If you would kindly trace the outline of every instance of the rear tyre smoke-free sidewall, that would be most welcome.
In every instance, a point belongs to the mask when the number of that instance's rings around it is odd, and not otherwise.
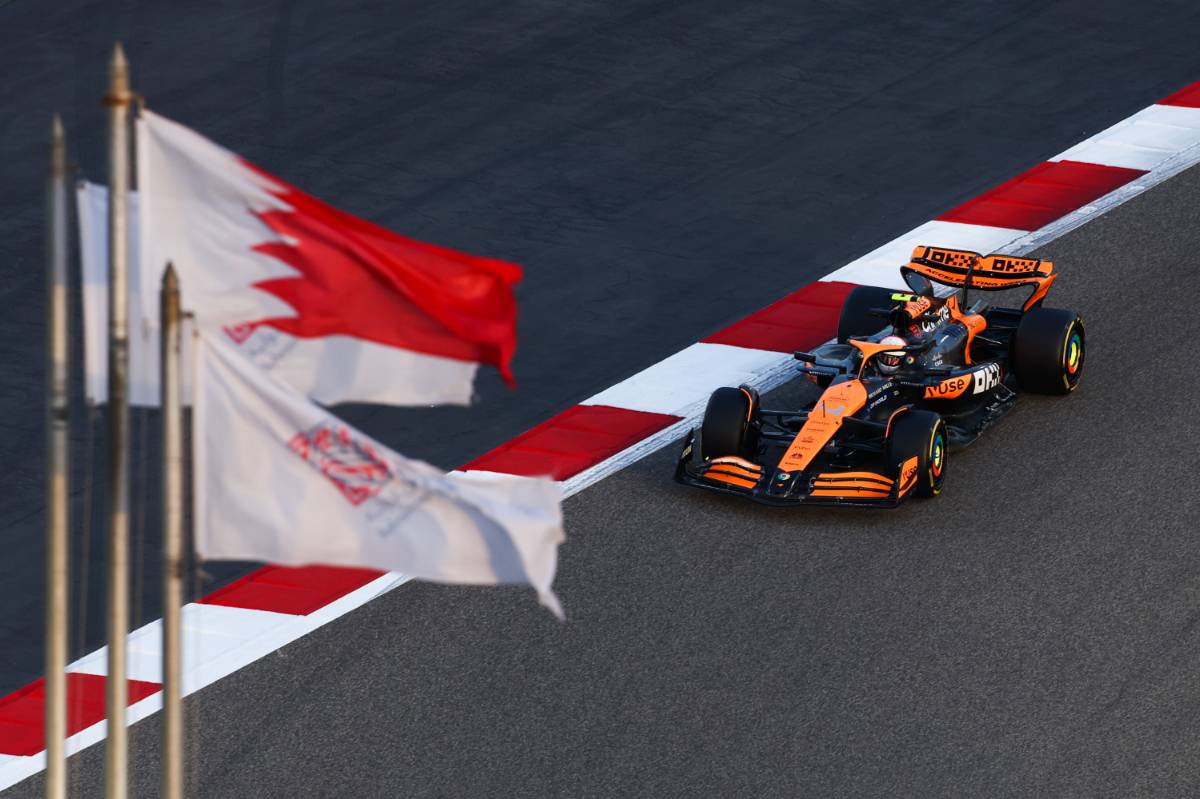
[[[1051,395],[1067,395],[1077,388],[1082,376],[1086,354],[1086,335],[1082,319],[1076,313],[1063,309],[1034,308],[1024,314],[1013,340],[1013,367],[1020,387],[1028,392]]]

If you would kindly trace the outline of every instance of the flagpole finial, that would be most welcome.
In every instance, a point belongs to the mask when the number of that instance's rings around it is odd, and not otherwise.
[[[178,291],[178,277],[177,272],[172,262],[168,262],[163,275],[162,288],[165,291]]]
[[[105,98],[105,104],[114,105],[124,105],[129,103],[132,97],[129,87],[129,71],[128,64],[122,44],[118,41],[114,46],[109,66],[109,83],[108,92]]]
[[[56,113],[52,116],[50,149],[51,175],[55,180],[64,176],[66,172],[65,161],[65,133],[60,114]]]

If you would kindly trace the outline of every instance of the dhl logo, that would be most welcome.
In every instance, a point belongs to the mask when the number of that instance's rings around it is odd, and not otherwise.
[[[1006,257],[1002,256],[990,256],[981,262],[980,267],[989,271],[1007,274],[1024,274],[1036,271],[1040,262],[1040,259]]]
[[[974,252],[943,249],[926,247],[920,256],[931,262],[957,268],[967,268],[976,263],[980,256]]]

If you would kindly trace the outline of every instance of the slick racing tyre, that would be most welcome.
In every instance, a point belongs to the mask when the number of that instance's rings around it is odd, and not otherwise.
[[[704,459],[734,455],[745,458],[750,452],[751,424],[756,398],[750,390],[724,387],[716,389],[711,396],[706,408],[701,429],[701,454]]]
[[[888,442],[889,460],[898,468],[915,456],[917,460],[917,479],[911,492],[920,497],[932,497],[940,493],[945,479],[948,442],[945,423],[939,414],[923,410],[910,410],[896,417]],[[905,475],[901,473],[897,479],[902,480]]]
[[[1012,355],[1014,372],[1021,387],[1033,393],[1056,395],[1065,395],[1075,390],[1082,375],[1086,343],[1083,321],[1076,313],[1067,310],[1042,308],[1038,307],[1023,314],[1014,338]]]
[[[838,342],[845,344],[850,337],[862,337],[877,333],[888,325],[888,319],[870,313],[874,310],[890,310],[895,303],[891,298],[894,290],[870,286],[857,286],[846,296],[841,310],[838,327]]]

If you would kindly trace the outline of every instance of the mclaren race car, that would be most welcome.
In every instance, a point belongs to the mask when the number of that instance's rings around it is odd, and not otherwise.
[[[946,477],[948,448],[967,445],[1012,407],[1019,392],[1065,395],[1075,390],[1082,374],[1086,342],[1083,320],[1074,312],[1042,306],[1055,275],[1051,261],[920,246],[900,272],[911,292],[864,286],[856,287],[846,298],[840,315],[837,340],[810,352],[796,352],[800,373],[824,390],[817,400],[798,410],[762,409],[757,391],[747,386],[717,389],[709,400],[697,441],[694,429],[685,439],[675,474],[678,481],[775,505],[801,504],[894,507],[908,496],[929,497],[941,492]],[[969,291],[997,291],[1025,287],[1033,289],[1021,308],[992,307],[981,298],[968,306]],[[935,292],[934,283],[950,288],[944,297]]]

